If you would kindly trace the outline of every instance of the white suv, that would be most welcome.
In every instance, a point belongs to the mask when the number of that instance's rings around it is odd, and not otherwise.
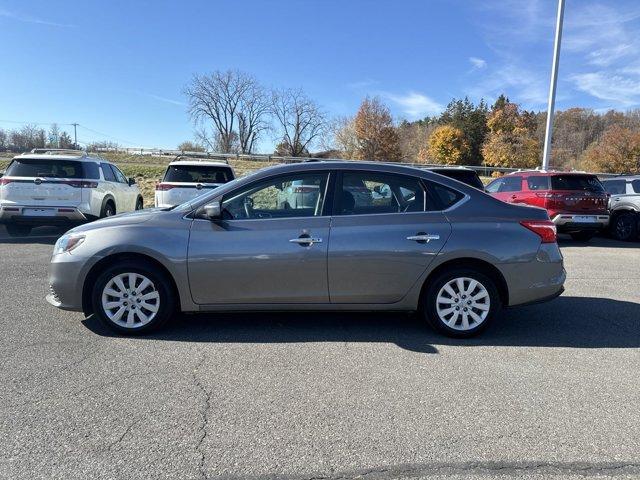
[[[0,223],[5,224],[9,235],[27,235],[34,226],[50,225],[61,225],[66,226],[143,208],[143,200],[139,190],[133,179],[127,179],[117,167],[99,156],[76,150],[35,149],[31,152],[14,157],[0,180]]]
[[[194,159],[182,160],[186,157],[179,157],[169,164],[161,182],[156,185],[155,196],[155,207],[171,207],[193,199],[209,190],[235,179],[235,174],[233,170],[227,163]]]

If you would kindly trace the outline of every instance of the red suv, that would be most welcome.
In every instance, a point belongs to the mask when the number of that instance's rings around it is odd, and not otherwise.
[[[599,231],[604,229],[609,225],[608,196],[602,184],[595,175],[583,173],[552,172],[546,171],[523,171],[510,174],[495,180],[486,187],[486,192],[495,197],[506,202],[525,204],[545,208],[559,232],[569,233],[574,240],[588,241]]]

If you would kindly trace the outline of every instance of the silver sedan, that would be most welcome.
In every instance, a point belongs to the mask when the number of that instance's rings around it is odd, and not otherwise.
[[[125,334],[147,332],[164,324],[175,312],[288,310],[419,311],[433,328],[449,336],[466,337],[479,333],[495,319],[501,307],[520,305],[554,298],[562,293],[565,274],[554,227],[545,210],[504,203],[460,182],[426,171],[405,166],[363,162],[311,162],[267,168],[218,188],[184,204],[168,209],[154,209],[112,217],[73,229],[57,241],[51,261],[49,302],[57,307],[93,314],[112,329]],[[281,194],[296,185],[304,185],[318,193],[313,202],[283,205]],[[354,194],[353,185],[368,190],[366,203]]]

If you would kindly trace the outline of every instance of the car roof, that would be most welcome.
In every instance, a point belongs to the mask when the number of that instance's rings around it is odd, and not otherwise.
[[[585,175],[596,176],[595,174],[587,172],[581,171],[572,171],[568,172],[562,171],[554,171],[532,170],[523,170],[521,171],[511,172],[507,174],[500,178],[511,176],[521,176],[525,177],[530,176],[546,176],[569,175]]]
[[[174,161],[169,164],[169,166],[195,166],[197,165],[214,166],[232,168],[227,163],[214,161],[184,160],[177,160],[179,161]]]
[[[475,170],[467,167],[461,166],[439,166],[435,167],[424,167],[425,170],[436,171],[462,171],[478,173]]]
[[[69,152],[61,152],[59,153],[23,153],[12,158],[17,159],[24,159],[47,160],[71,160],[83,162],[92,162],[113,163],[98,155],[88,154],[84,152],[77,154]]]
[[[618,176],[614,176],[603,178],[600,180],[603,182],[615,180],[629,180],[631,181],[640,179],[640,175],[616,175]]]

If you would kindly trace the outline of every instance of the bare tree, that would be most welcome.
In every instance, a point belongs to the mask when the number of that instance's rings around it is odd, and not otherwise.
[[[277,122],[282,139],[281,147],[289,155],[295,157],[308,155],[309,150],[326,132],[328,125],[327,118],[325,114],[314,101],[307,97],[302,90],[289,89],[272,92],[272,113]]]
[[[261,132],[267,128],[266,117],[268,110],[267,96],[262,88],[252,76],[238,71],[229,70],[225,72],[216,71],[208,75],[194,75],[190,85],[186,87],[184,92],[188,99],[188,111],[197,128],[196,135],[199,141],[209,147],[223,153],[238,151],[242,153],[252,153]]]

